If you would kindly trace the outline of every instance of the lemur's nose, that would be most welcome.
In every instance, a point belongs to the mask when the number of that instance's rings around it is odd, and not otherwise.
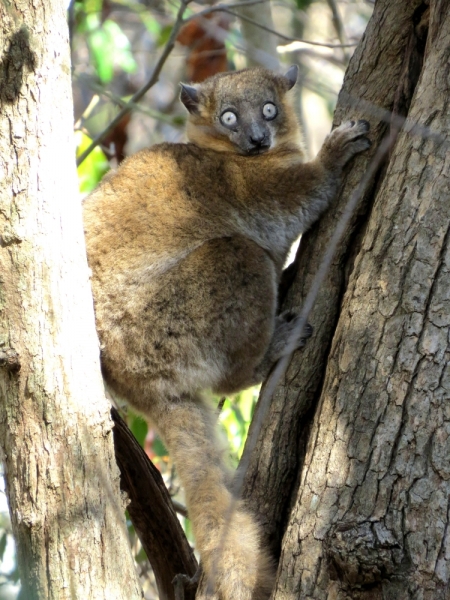
[[[250,140],[253,144],[257,145],[261,145],[264,142],[266,135],[264,132],[259,132],[257,133],[253,132],[250,136]]]

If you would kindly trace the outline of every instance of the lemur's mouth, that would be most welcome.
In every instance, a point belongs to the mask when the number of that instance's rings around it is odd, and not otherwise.
[[[270,149],[270,144],[265,144],[263,145],[259,145],[253,148],[250,148],[247,152],[248,155],[253,156],[265,153],[266,152]]]

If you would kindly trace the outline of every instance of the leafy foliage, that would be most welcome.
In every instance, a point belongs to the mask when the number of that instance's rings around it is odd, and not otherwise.
[[[87,0],[83,2],[77,2],[75,5],[77,26],[78,32],[85,35],[93,63],[96,69],[99,78],[102,83],[111,82],[116,68],[129,73],[136,72],[137,64],[134,58],[129,40],[117,22],[107,18],[102,21],[102,0]]]

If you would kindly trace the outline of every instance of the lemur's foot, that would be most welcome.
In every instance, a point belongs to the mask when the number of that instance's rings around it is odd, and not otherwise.
[[[172,582],[174,589],[175,595],[175,599],[178,600],[178,598],[184,598],[184,589],[191,589],[197,586],[203,571],[201,565],[199,565],[195,574],[191,577],[185,574],[177,574],[174,578]]]
[[[297,334],[295,349],[299,349],[305,346],[307,339],[313,334],[313,327],[307,322],[303,327],[302,331],[298,331],[300,315],[294,311],[286,310],[276,318],[276,324],[275,333],[273,341],[273,345],[274,353],[279,355],[279,357],[283,356],[286,352],[295,331]]]
[[[366,136],[370,129],[370,124],[365,120],[360,120],[356,121],[352,120],[343,123],[329,134],[326,139],[322,148],[321,153],[327,153],[327,161],[332,161],[338,165],[343,166],[355,155],[366,150],[371,146],[371,142]]]

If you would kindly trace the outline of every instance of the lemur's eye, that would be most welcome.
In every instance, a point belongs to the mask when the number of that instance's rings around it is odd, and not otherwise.
[[[270,120],[274,119],[277,115],[278,113],[277,108],[273,103],[269,102],[267,102],[264,106],[262,111],[263,115],[266,120]]]
[[[220,119],[223,125],[230,127],[234,126],[237,122],[237,115],[233,112],[229,110],[227,111],[226,111],[221,115]]]

